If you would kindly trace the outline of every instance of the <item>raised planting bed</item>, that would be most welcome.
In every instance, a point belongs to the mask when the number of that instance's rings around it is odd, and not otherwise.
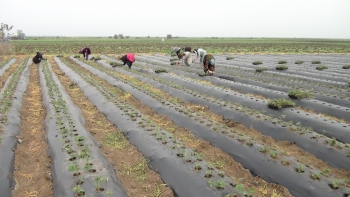
[[[153,79],[151,80],[143,78],[143,82],[151,84],[164,91],[167,91],[174,96],[182,96],[189,93],[189,97],[185,97],[182,99],[186,99],[191,102],[199,100],[197,104],[208,106],[217,113],[226,117],[231,117],[242,122],[245,126],[250,127],[257,122],[255,116],[250,120],[245,116],[244,118],[238,114],[243,113],[246,115],[250,116],[258,113],[262,122],[269,121],[274,125],[278,123],[279,127],[274,130],[270,127],[260,131],[276,139],[296,141],[296,144],[302,148],[334,166],[341,166],[347,169],[350,164],[348,159],[345,156],[350,154],[346,147],[339,149],[328,149],[334,147],[327,143],[333,140],[331,139],[313,132],[308,128],[302,127],[300,123],[294,125],[290,122],[285,122],[280,119],[276,120],[272,117],[266,115],[262,115],[259,111],[248,109],[236,103],[231,103],[213,98],[209,95],[190,90],[180,85],[172,83],[171,81],[160,78],[155,75],[151,77],[152,73],[145,73],[144,71],[138,72],[136,66],[134,70],[128,71],[118,69],[118,72],[130,73],[131,71],[133,76],[141,75],[145,77],[150,77]],[[283,127],[287,127],[294,133],[286,131],[282,134]],[[203,98],[207,98],[204,102],[200,102],[200,99],[194,99],[197,97]],[[255,128],[262,128],[267,125],[260,124]],[[328,150],[332,150],[332,154],[320,153],[323,152],[327,152]],[[340,147],[344,146],[337,142],[335,146]],[[329,158],[329,155],[335,156],[337,158]],[[233,108],[234,108],[240,112],[233,112]],[[305,146],[305,144],[314,144],[311,146]],[[280,116],[284,119],[285,115]],[[105,64],[101,63],[101,65],[106,66]],[[308,142],[300,142],[305,140]],[[222,107],[228,109],[221,109]],[[164,86],[165,83],[168,86]],[[231,107],[224,107],[229,106]]]
[[[276,66],[276,70],[287,70],[288,68],[288,66],[284,65],[279,65],[281,66]]]
[[[148,105],[150,105],[154,104],[154,108],[152,107],[155,110],[160,111],[160,113],[164,113],[168,115],[169,115],[170,118],[172,113],[168,112],[172,110],[166,109],[162,110],[162,106],[161,108],[158,103],[158,106],[155,101],[151,101],[144,95],[142,95],[142,93],[138,93],[138,91],[131,88],[124,87],[126,86],[124,85],[119,85],[122,84],[121,82],[118,86],[123,86],[123,89],[126,89],[126,91],[130,92],[134,95],[141,94],[138,98],[140,100]],[[184,108],[182,109],[179,107],[177,107],[176,103],[171,103],[171,105],[175,105],[175,109],[180,112],[185,112],[186,114],[186,110]],[[204,134],[202,134],[205,130],[205,128],[198,128],[198,133],[195,134],[198,134],[202,139]],[[277,150],[271,150],[271,154],[270,152],[271,157],[277,157],[275,156],[279,154]],[[179,119],[179,116],[177,116],[177,121],[183,125],[186,121],[185,119],[183,120]],[[242,142],[241,141],[241,140],[245,141],[244,137],[240,136],[242,137],[238,137],[238,141]],[[103,75],[103,73],[108,72],[104,70],[104,71],[101,76],[99,77],[106,79],[105,75]],[[117,82],[113,79],[109,80],[110,82],[114,84]],[[99,73],[95,70],[91,70],[91,72],[95,73]],[[190,130],[194,131],[192,132],[196,132],[197,129],[194,128]],[[218,137],[210,137],[208,140],[213,138],[218,139]],[[125,81],[123,80],[124,83],[128,82],[128,81],[130,81],[125,79]],[[122,79],[124,77],[117,77],[118,79]],[[186,127],[190,129],[192,127],[188,127],[186,123]],[[141,87],[139,84],[137,90]],[[220,129],[216,128],[216,131],[217,129],[220,133]],[[122,71],[118,69],[118,73]],[[187,114],[191,114],[188,112],[187,110]],[[218,144],[223,144],[219,142],[218,142]],[[234,150],[238,151],[237,150],[236,147]],[[210,140],[212,144],[214,143]],[[250,157],[248,158],[252,158],[254,157]],[[217,146],[221,147],[220,145]],[[232,149],[234,148],[229,148]],[[295,165],[298,166],[300,165]]]
[[[262,64],[262,61],[255,61],[251,63],[254,65],[258,65]]]
[[[266,67],[258,67],[260,68],[256,68],[256,72],[261,72],[266,71],[269,69]]]
[[[307,91],[299,89],[292,89],[294,90],[290,90],[288,93],[288,96],[293,99],[311,98],[313,97],[310,91]]]
[[[219,91],[222,88],[216,87],[207,87],[202,84],[192,80],[187,79],[174,75],[167,74],[159,76],[178,85],[182,85],[189,89],[196,90],[197,93],[212,95],[218,99],[231,102],[239,103],[244,105],[249,108],[259,110],[266,110],[267,113],[278,117],[282,115],[282,114],[286,115],[286,121],[300,122],[304,126],[311,128],[317,132],[321,133],[325,133],[324,131],[334,131],[332,132],[328,132],[324,135],[326,135],[332,138],[333,137],[342,142],[346,143],[350,142],[350,133],[346,132],[347,128],[349,125],[341,123],[336,123],[335,121],[329,120],[319,116],[291,109],[275,110],[270,109],[266,107],[267,102],[265,100],[255,99],[253,100],[249,97],[235,93],[226,92],[225,90]],[[332,124],[328,124],[327,121],[331,121]]]
[[[268,107],[272,108],[273,109],[280,109],[290,107],[294,107],[295,105],[295,103],[293,101],[285,99],[272,99],[267,101],[269,102],[267,103]]]
[[[269,89],[272,89],[285,92],[287,93],[290,89],[290,88],[294,88],[297,84],[290,86],[291,85],[285,86],[286,83],[275,83],[276,80],[272,81],[262,80],[257,81],[256,78],[250,78],[248,79],[242,78],[236,74],[234,78],[230,76],[222,74],[218,74],[215,76],[217,76],[221,79],[225,79],[231,81],[241,82],[243,84],[249,84],[257,86],[257,88],[261,87]],[[312,91],[314,94],[316,99],[327,102],[335,104],[342,106],[350,107],[350,105],[345,95],[339,94],[341,95],[329,93],[327,89],[325,88],[317,87],[313,86],[309,86],[311,91],[311,87],[313,89],[315,90]],[[187,75],[193,77],[195,77],[195,75],[191,74],[196,69],[191,69],[183,67],[174,69],[172,69],[167,66],[163,67],[166,67],[170,69],[175,73],[181,75]],[[206,80],[213,80],[216,78],[206,78]],[[304,83],[301,87],[306,88]],[[239,91],[246,91],[243,89],[239,89]],[[155,66],[149,64],[146,66]],[[212,81],[212,82],[217,83],[217,79],[216,81]],[[314,91],[316,90],[315,89],[320,91],[321,92]],[[163,65],[156,65],[162,67]],[[140,62],[141,64],[144,59]],[[236,86],[235,89],[237,88]]]
[[[315,68],[318,70],[321,70],[328,69],[328,67],[324,65],[319,65]]]
[[[15,187],[15,183],[13,179],[13,174],[15,166],[13,165],[14,161],[14,151],[17,146],[18,140],[20,140],[15,137],[20,133],[20,127],[21,123],[20,116],[20,110],[22,106],[22,98],[28,86],[29,70],[28,66],[29,66],[31,62],[27,56],[20,64],[19,66],[8,80],[4,88],[0,93],[0,175],[0,192],[1,196],[11,196],[12,191]]]
[[[6,61],[1,64],[0,65],[0,76],[2,76],[7,69],[13,64],[16,62],[16,59],[9,58],[8,61]]]
[[[47,141],[49,145],[48,155],[53,159],[51,176],[54,184],[54,196],[98,196],[110,193],[117,196],[127,196],[125,191],[120,182],[115,175],[113,167],[105,158],[101,153],[99,149],[99,145],[95,142],[88,131],[84,128],[84,121],[81,117],[79,110],[72,102],[57,78],[46,61],[40,67],[40,82],[42,87],[43,97],[43,102],[46,109],[47,116],[45,120],[45,128],[47,132]]]
[[[288,62],[285,60],[280,60],[279,59],[278,64],[286,64]]]
[[[232,186],[228,186],[234,182],[227,177],[216,176],[220,173],[213,168],[212,172],[214,176],[209,179],[205,178],[206,172],[202,169],[209,164],[203,159],[200,161],[197,159],[198,155],[179,141],[175,139],[169,131],[160,128],[132,106],[131,106],[124,100],[129,97],[131,93],[125,92],[123,96],[118,96],[108,87],[103,87],[95,80],[90,80],[88,74],[83,73],[73,65],[64,60],[64,65],[60,60],[56,59],[59,66],[68,77],[76,81],[77,85],[81,88],[89,100],[94,103],[101,112],[107,115],[107,118],[128,136],[129,141],[135,145],[147,158],[151,158],[149,165],[157,171],[168,186],[173,189],[176,194],[180,196],[214,196],[226,193],[234,193]],[[225,188],[215,187],[211,188],[211,183],[224,183],[217,186],[225,185]],[[107,75],[98,71],[97,75],[105,75],[104,79],[108,79]],[[79,63],[87,69],[92,69],[81,63]],[[190,160],[194,162],[185,162],[185,160]],[[88,82],[95,85],[92,87]],[[120,83],[115,84],[119,87]]]
[[[1,70],[5,67],[7,67],[15,62],[16,59],[11,57],[10,57],[8,58],[7,58],[4,60],[0,62],[0,70]]]

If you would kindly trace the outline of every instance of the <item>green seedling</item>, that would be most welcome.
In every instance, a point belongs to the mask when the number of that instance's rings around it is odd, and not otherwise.
[[[275,159],[276,157],[277,159],[278,153],[278,152],[274,150],[270,150],[269,152],[271,157]]]
[[[194,167],[195,170],[201,170],[202,168],[200,164],[196,164]]]
[[[199,153],[197,156],[197,160],[201,161],[203,159],[204,155],[203,153]]]
[[[74,172],[79,170],[79,166],[77,162],[73,162],[69,167],[68,165],[68,169],[70,172]]]
[[[101,176],[99,176],[94,179],[97,192],[98,191],[102,191],[105,190],[101,187],[105,182],[106,180]]]
[[[211,178],[213,174],[213,172],[211,171],[206,171],[205,177],[207,178]]]
[[[339,183],[340,181],[336,179],[335,178],[332,182],[332,184],[330,185],[332,189],[337,190],[335,189],[339,189]]]
[[[267,151],[267,147],[265,146],[262,147],[257,150],[262,153],[266,153]]]
[[[297,166],[296,170],[298,173],[303,173],[304,172],[303,167],[301,164],[298,164],[298,168]]]
[[[85,194],[84,190],[82,189],[80,185],[76,185],[73,189],[73,190],[76,194],[78,196],[84,196]]]
[[[224,189],[226,185],[226,183],[224,181],[220,180],[216,181],[217,182],[213,181],[208,181],[210,185],[211,188],[215,188],[216,187],[218,189]]]
[[[219,170],[218,173],[218,174],[220,177],[224,177],[225,174],[224,171]]]
[[[321,178],[321,174],[319,173],[314,173],[316,174],[311,174],[311,176],[310,177],[314,180],[320,180]]]
[[[330,144],[331,146],[335,146],[337,143],[335,138],[333,137]]]

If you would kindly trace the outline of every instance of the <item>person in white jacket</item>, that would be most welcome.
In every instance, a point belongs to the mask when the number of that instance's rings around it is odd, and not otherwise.
[[[197,54],[196,55],[196,59],[197,61],[199,57],[200,59],[200,65],[202,63],[205,55],[207,54],[206,51],[200,48],[196,49],[194,49],[193,53]]]

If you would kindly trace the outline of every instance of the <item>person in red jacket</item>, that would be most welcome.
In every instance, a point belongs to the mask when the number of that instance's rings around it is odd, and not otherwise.
[[[125,55],[121,57],[122,56],[118,56],[118,60],[119,60],[123,61],[124,65],[123,63],[123,67],[126,63],[128,66],[130,70],[132,65],[135,61],[135,55],[133,53],[129,53]]]

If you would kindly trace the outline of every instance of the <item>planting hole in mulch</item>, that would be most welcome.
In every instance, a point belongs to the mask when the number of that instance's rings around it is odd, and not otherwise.
[[[229,127],[236,127],[236,126],[241,124],[241,123],[233,121],[233,120],[226,119],[225,121],[224,119],[225,124]]]
[[[73,176],[75,177],[80,175],[79,171],[78,173],[74,173]]]
[[[101,188],[96,188],[96,192],[97,191],[101,192],[104,191],[104,188],[103,188],[99,187]]]
[[[76,157],[72,157],[68,160],[72,161],[76,160]]]

